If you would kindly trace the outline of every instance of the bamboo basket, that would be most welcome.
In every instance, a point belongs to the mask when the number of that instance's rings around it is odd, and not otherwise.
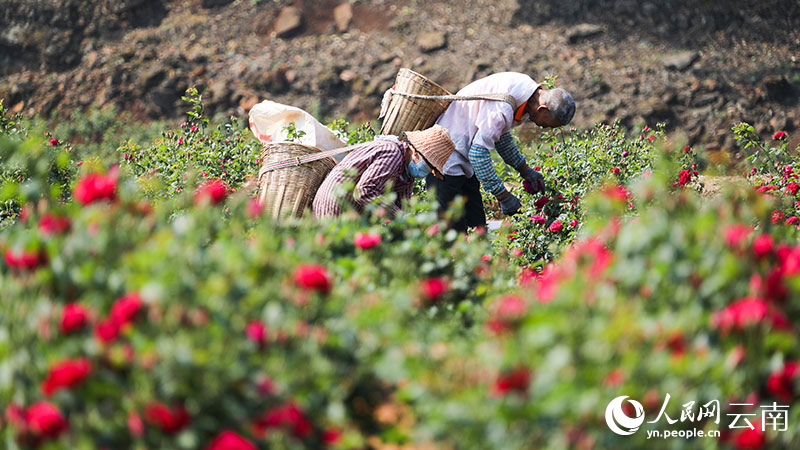
[[[393,135],[399,135],[405,131],[414,131],[427,129],[432,126],[442,113],[448,108],[450,101],[446,100],[421,99],[409,98],[395,94],[391,94],[391,98],[380,129],[380,134]],[[440,96],[451,95],[448,91],[429,79],[409,69],[403,68],[398,73],[393,90],[404,93],[431,96]]]
[[[295,166],[264,172],[258,179],[258,199],[274,220],[290,217],[300,218],[313,201],[317,191],[327,175],[337,163],[333,158],[328,157],[320,160],[310,162]],[[261,154],[261,165],[276,163],[321,152],[318,148],[302,144],[289,142],[264,144]]]

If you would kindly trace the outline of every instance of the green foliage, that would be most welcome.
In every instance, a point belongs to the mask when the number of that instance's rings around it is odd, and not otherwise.
[[[297,130],[294,122],[291,122],[283,128],[283,131],[286,132],[286,140],[290,142],[300,141],[304,135],[305,136],[306,132],[302,130]]]
[[[258,143],[233,120],[213,127],[205,117],[200,96],[189,90],[189,121],[145,147],[126,142],[119,150],[125,171],[114,167],[119,157],[82,153],[3,111],[0,144],[1,199],[26,213],[0,228],[0,442],[8,449],[205,449],[223,429],[235,432],[259,448],[356,448],[395,446],[450,448],[734,448],[743,431],[727,429],[734,404],[745,399],[791,406],[788,431],[765,433],[766,447],[791,448],[800,438],[797,378],[792,365],[800,359],[796,325],[800,319],[800,250],[797,227],[775,220],[775,211],[793,202],[796,160],[759,166],[751,181],[771,179],[777,187],[761,191],[736,189],[708,200],[681,186],[681,171],[694,171],[694,151],[659,152],[654,145],[663,129],[627,136],[618,125],[548,135],[523,149],[548,183],[547,202],[516,189],[526,208],[497,235],[449,231],[425,201],[412,200],[396,218],[383,218],[378,207],[325,222],[304,218],[287,225],[271,222],[245,189],[212,191],[202,184],[207,175],[237,188],[257,170]],[[722,405],[720,425],[708,419],[647,423],[631,437],[611,433],[603,416],[611,399],[626,395],[642,403],[648,422],[655,419],[668,393],[672,398],[664,411],[674,420],[691,400],[695,409],[715,398]],[[69,427],[43,437],[29,407],[39,402],[51,403]],[[646,432],[694,429],[727,431],[726,439],[647,439]],[[51,376],[64,360],[80,358],[89,364],[84,378]],[[368,123],[348,132],[348,123],[339,120],[331,127],[353,144],[375,135]],[[78,305],[89,312],[79,325],[65,326],[65,306]],[[171,430],[159,403],[187,415]],[[503,179],[514,182],[516,174],[502,169]],[[531,222],[532,214],[544,217],[544,224]]]
[[[754,128],[750,125],[745,123],[734,124],[733,130],[737,142],[748,154],[744,162],[747,175],[754,189],[765,195],[777,197],[780,201],[771,217],[772,223],[780,223],[790,225],[800,224],[800,205],[798,205],[798,194],[800,190],[800,146],[794,151],[788,151],[788,140],[785,133],[780,132],[773,136],[771,145],[764,141],[754,132]]]
[[[161,136],[161,131],[167,127],[166,123],[157,121],[145,124],[136,121],[112,107],[101,109],[91,108],[87,111],[77,110],[73,111],[65,121],[54,114],[47,122],[52,135],[61,141],[67,142],[79,148],[82,154],[103,158],[116,158],[115,152],[123,141],[143,145],[148,145]]]
[[[210,131],[209,119],[205,117],[201,96],[191,87],[184,98],[192,107],[187,113],[189,120],[183,123],[180,128],[163,132],[160,139],[147,146],[142,146],[126,140],[117,150],[124,167],[128,168],[137,176],[147,179],[151,184],[149,190],[152,196],[158,197],[171,196],[184,190],[193,176],[222,179],[230,188],[237,188],[243,184],[246,179],[257,172],[261,145],[252,135],[249,129],[234,118],[218,125]]]
[[[504,239],[500,241],[502,246],[508,238],[513,253],[521,264],[536,264],[553,259],[563,247],[573,240],[585,217],[585,209],[581,201],[587,194],[604,184],[626,185],[630,181],[650,171],[654,153],[654,140],[663,135],[663,129],[653,130],[647,129],[637,136],[629,137],[617,123],[612,125],[599,125],[587,131],[564,133],[560,131],[542,134],[541,139],[522,151],[529,154],[528,163],[543,174],[547,190],[545,194],[530,195],[521,188],[513,192],[522,200],[523,208],[518,215],[512,217],[508,228],[503,231]],[[512,176],[510,172],[505,172],[506,180]]]
[[[342,119],[337,119],[326,126],[333,131],[337,137],[345,141],[346,145],[353,145],[370,141],[374,139],[376,132],[372,127],[371,122],[362,123],[360,126],[354,128],[346,121]]]

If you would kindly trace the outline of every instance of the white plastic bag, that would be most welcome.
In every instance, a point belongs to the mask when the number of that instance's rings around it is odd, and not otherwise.
[[[334,133],[318,121],[310,114],[299,108],[265,100],[253,107],[249,114],[249,126],[254,135],[263,143],[283,142],[287,140],[287,132],[284,128],[293,122],[296,132],[305,132],[303,136],[293,141],[312,146],[325,150],[330,150],[345,147],[346,143],[336,137]],[[346,155],[342,154],[335,157],[338,162]]]

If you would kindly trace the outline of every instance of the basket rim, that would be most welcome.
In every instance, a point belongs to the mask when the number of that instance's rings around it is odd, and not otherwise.
[[[265,158],[264,152],[266,151],[268,147],[287,145],[297,146],[320,153],[326,150],[324,150],[314,146],[297,142],[285,141],[280,141],[278,142],[271,142],[262,144],[262,150],[259,156],[259,163],[263,166]],[[329,162],[334,168],[338,163],[332,156],[307,163],[308,164],[312,164],[320,162]],[[289,169],[298,167],[300,166],[286,167],[285,169]],[[282,168],[277,170],[283,170]]]
[[[398,75],[404,71],[409,72],[413,75],[417,76],[424,79],[435,87],[442,90],[442,91],[448,93],[445,95],[452,95],[452,93],[431,79],[417,72],[416,72],[409,68],[402,68],[398,71]]]

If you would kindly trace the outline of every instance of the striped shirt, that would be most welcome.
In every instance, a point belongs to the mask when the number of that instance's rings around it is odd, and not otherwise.
[[[329,173],[318,190],[312,205],[313,215],[317,218],[337,216],[347,209],[348,201],[360,214],[366,205],[383,196],[387,187],[391,183],[392,191],[397,195],[396,202],[382,205],[392,214],[399,210],[402,200],[410,198],[413,186],[413,179],[409,176],[407,167],[409,162],[406,157],[408,147],[406,143],[396,140],[377,139],[373,141],[358,145],[340,162]],[[346,191],[346,184],[352,184],[355,188],[350,192]]]

